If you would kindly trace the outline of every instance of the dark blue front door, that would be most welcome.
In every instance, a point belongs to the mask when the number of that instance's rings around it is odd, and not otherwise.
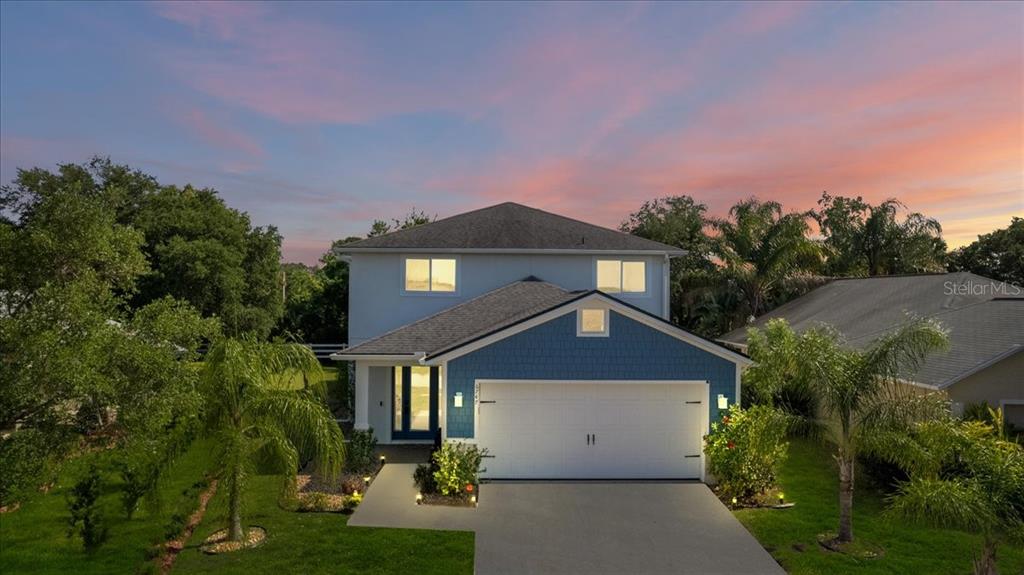
[[[405,366],[392,370],[392,439],[432,439],[438,427],[438,367],[418,366]]]

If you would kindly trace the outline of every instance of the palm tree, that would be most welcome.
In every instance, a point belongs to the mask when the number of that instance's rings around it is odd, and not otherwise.
[[[852,514],[856,457],[863,443],[876,434],[906,426],[910,422],[927,419],[948,412],[948,404],[943,395],[921,393],[899,381],[913,373],[928,354],[947,345],[947,336],[939,325],[928,319],[915,319],[859,350],[849,346],[837,332],[826,327],[816,328],[797,336],[782,319],[771,322],[764,334],[751,329],[752,356],[756,363],[765,354],[765,367],[750,368],[753,373],[745,381],[755,384],[757,396],[771,398],[786,393],[807,394],[811,405],[820,412],[821,419],[810,427],[828,433],[836,447],[835,458],[838,464],[840,516],[836,541],[845,543],[853,540]],[[779,373],[760,373],[767,370]]]
[[[227,484],[229,503],[228,540],[241,541],[243,537],[241,510],[245,480],[258,462],[271,464],[274,470],[291,480],[298,467],[299,454],[313,454],[319,471],[331,477],[340,471],[344,455],[342,431],[325,405],[325,388],[321,380],[321,367],[309,348],[296,344],[277,344],[243,338],[219,340],[211,346],[202,369],[201,384],[207,426],[216,441],[215,460],[219,478]],[[291,382],[297,374],[307,382],[301,390],[292,389]]]
[[[801,273],[815,270],[821,261],[821,247],[807,237],[808,227],[805,214],[792,213],[783,214],[781,204],[771,201],[762,202],[752,198],[739,202],[730,209],[730,220],[716,220],[713,225],[719,233],[715,253],[723,262],[726,272],[744,295],[750,315],[756,316],[767,311],[772,296],[780,284]]]
[[[996,574],[996,553],[998,542],[1006,536],[1024,540],[1024,447],[1001,438],[998,431],[986,423],[957,421],[949,417],[915,424],[908,429],[876,435],[866,447],[873,455],[897,465],[907,473],[909,479],[899,484],[896,493],[889,498],[888,515],[900,519],[943,527],[952,527],[983,534],[982,554],[974,561],[974,574],[979,575]]]

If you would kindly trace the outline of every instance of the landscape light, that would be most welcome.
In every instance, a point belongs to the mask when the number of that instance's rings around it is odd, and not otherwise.
[[[731,500],[732,505],[737,505],[738,501],[737,497],[733,496]]]
[[[780,505],[784,503],[784,494],[783,492],[779,492],[778,494],[778,498],[779,502]]]
[[[423,499],[423,494],[421,493],[417,493],[415,498],[417,505],[421,504]]]
[[[474,495],[470,497],[470,502],[475,506],[477,502],[477,497]]]
[[[371,481],[371,477],[369,476],[364,476],[363,479],[364,483],[368,483],[367,484]]]

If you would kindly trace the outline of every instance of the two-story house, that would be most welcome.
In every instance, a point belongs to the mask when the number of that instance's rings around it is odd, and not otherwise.
[[[344,245],[338,250],[350,261],[349,348],[333,358],[355,363],[355,428],[372,428],[381,443],[430,442],[439,432],[445,439],[474,442],[489,450],[486,478],[704,478],[702,438],[718,411],[739,399],[741,369],[750,363],[745,356],[674,326],[668,320],[670,258],[683,254],[678,248],[517,204],[506,203]]]

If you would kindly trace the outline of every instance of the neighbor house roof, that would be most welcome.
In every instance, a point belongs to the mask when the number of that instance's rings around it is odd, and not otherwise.
[[[433,222],[346,244],[335,249],[340,253],[352,253],[386,251],[488,251],[492,252],[549,251],[580,251],[630,253],[650,253],[680,255],[685,251],[669,245],[511,202],[507,202],[441,219]]]
[[[497,289],[435,314],[398,328],[341,352],[344,356],[397,355],[421,352],[427,355],[457,346],[460,342],[472,339],[480,334],[501,328],[582,296],[588,292],[572,292],[555,285],[531,277]]]
[[[916,382],[941,388],[951,385],[965,376],[1014,353],[1024,345],[1024,289],[966,272],[959,273],[836,279],[758,318],[751,324],[722,336],[719,341],[732,345],[745,346],[748,327],[762,327],[771,319],[784,318],[798,333],[822,324],[836,328],[852,346],[865,346],[913,317],[933,318],[949,331],[950,350],[930,355],[913,378]]]

